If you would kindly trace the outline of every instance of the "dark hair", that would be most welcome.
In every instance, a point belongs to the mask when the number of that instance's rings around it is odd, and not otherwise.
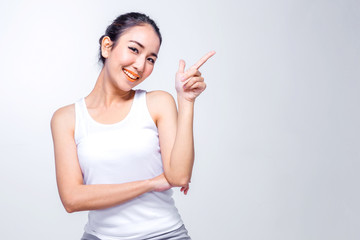
[[[110,38],[113,43],[113,47],[116,46],[117,41],[122,34],[127,30],[132,27],[137,26],[148,24],[153,27],[154,30],[157,34],[159,38],[161,45],[162,39],[159,29],[156,24],[151,18],[146,15],[142,13],[135,12],[131,12],[129,13],[123,14],[117,17],[107,28],[104,35],[101,36],[99,40],[100,45],[99,52],[99,61],[101,61],[104,65],[106,59],[102,56],[101,51],[101,44],[104,37],[107,36]]]

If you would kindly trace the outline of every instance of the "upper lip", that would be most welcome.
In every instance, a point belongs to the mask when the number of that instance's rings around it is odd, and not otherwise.
[[[140,78],[140,75],[126,68],[123,68],[123,70],[125,70],[130,73],[138,79]]]

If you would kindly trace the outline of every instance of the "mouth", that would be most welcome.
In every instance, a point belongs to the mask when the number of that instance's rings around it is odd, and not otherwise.
[[[137,74],[127,69],[124,68],[122,69],[125,74],[127,77],[129,81],[134,82],[140,78],[141,77]]]

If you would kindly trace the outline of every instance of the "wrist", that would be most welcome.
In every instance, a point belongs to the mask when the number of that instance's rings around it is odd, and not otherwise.
[[[195,99],[189,99],[179,94],[177,96],[177,100],[179,104],[192,105],[195,103]]]
[[[145,182],[147,186],[147,192],[149,192],[154,191],[156,186],[154,181],[152,180],[154,179],[148,179],[146,180],[145,181]]]
[[[184,98],[178,97],[177,101],[178,103],[178,109],[179,113],[185,114],[184,113],[187,115],[186,113],[192,114],[194,110],[194,103],[196,102],[188,100]]]

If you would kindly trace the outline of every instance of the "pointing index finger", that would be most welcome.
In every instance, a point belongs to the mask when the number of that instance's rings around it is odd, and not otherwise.
[[[198,69],[211,57],[217,52],[214,51],[212,51],[208,53],[200,59],[197,63],[192,66],[193,68]]]

